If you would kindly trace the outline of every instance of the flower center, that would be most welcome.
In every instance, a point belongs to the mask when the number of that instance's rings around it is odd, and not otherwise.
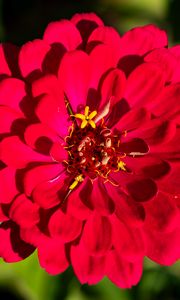
[[[75,122],[69,129],[69,134],[66,138],[66,148],[68,152],[69,156],[67,163],[67,171],[75,175],[74,182],[70,185],[69,189],[72,190],[87,176],[93,181],[97,176],[101,176],[106,182],[110,173],[120,171],[118,170],[126,171],[126,165],[121,158],[125,157],[125,153],[120,152],[119,148],[120,140],[120,134],[118,135],[112,134],[111,130],[104,126],[103,122],[97,126],[92,119],[96,116],[97,112],[95,110],[89,114],[89,107],[85,107],[85,114],[75,114],[74,117],[83,121],[79,127]]]

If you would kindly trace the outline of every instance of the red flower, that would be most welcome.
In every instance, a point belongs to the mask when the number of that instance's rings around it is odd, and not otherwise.
[[[64,20],[48,24],[42,40],[35,40],[26,44],[19,49],[9,44],[2,45],[0,51],[1,71],[0,94],[0,128],[1,132],[0,155],[1,162],[0,181],[0,235],[1,241],[0,254],[6,262],[14,262],[29,256],[37,247],[40,265],[53,275],[64,271],[70,263],[81,283],[95,284],[106,275],[119,287],[130,287],[138,282],[141,276],[143,257],[147,256],[160,264],[169,265],[175,262],[180,256],[180,225],[179,210],[180,188],[178,172],[180,164],[180,111],[179,107],[180,101],[180,50],[179,46],[168,49],[166,33],[152,25],[132,29],[121,37],[113,28],[104,26],[101,20],[94,14],[74,15],[71,21]]]

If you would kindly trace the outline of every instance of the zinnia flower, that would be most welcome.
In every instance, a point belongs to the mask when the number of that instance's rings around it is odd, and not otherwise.
[[[14,262],[24,259],[37,248],[40,265],[51,274],[62,273],[70,264],[81,283],[95,284],[105,276],[118,286],[124,288],[137,284],[141,277],[143,260],[145,256],[162,265],[170,265],[180,257],[180,218],[179,214],[180,184],[179,178],[180,154],[180,83],[180,46],[169,48],[166,33],[153,25],[134,28],[121,37],[114,28],[105,26],[97,16],[92,14],[76,14],[70,21],[64,20],[50,23],[46,29],[42,40],[38,39],[23,45],[20,49],[10,44],[2,44],[0,50],[0,104],[0,129],[1,133],[0,152],[1,165],[0,176],[0,255],[7,262]]]

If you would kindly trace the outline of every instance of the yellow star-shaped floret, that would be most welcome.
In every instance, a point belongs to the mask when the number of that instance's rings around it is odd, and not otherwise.
[[[92,111],[89,115],[89,106],[86,106],[84,111],[84,115],[82,114],[78,114],[80,113],[75,114],[74,117],[82,120],[81,127],[82,129],[86,127],[89,123],[93,129],[94,127],[95,129],[96,125],[95,123],[92,119],[97,115],[97,111]]]

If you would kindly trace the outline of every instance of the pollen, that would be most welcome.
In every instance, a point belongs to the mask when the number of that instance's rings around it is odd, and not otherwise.
[[[89,115],[89,106],[86,106],[84,112],[84,114],[82,114],[78,113],[74,115],[74,117],[79,119],[82,120],[81,125],[81,129],[85,128],[88,124],[93,128],[96,128],[96,125],[94,121],[93,120],[96,115],[97,115],[97,111],[92,111]]]

